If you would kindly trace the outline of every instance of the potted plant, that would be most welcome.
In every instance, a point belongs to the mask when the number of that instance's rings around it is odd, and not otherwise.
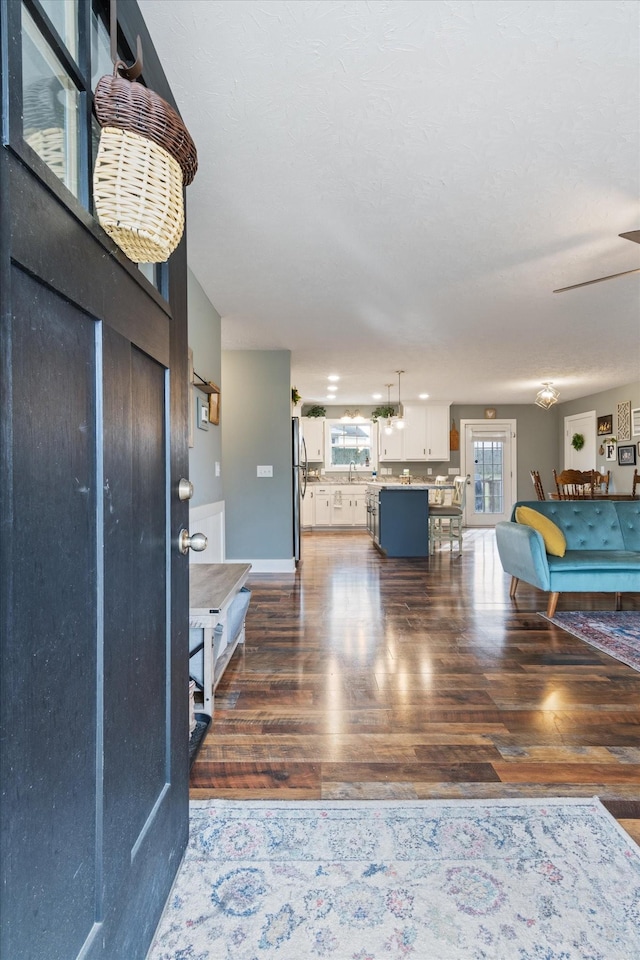
[[[387,419],[395,416],[395,407],[392,405],[381,405],[374,409],[371,414],[371,421],[376,422],[380,419]]]
[[[293,405],[296,406],[302,398],[294,385],[291,390],[291,396]]]
[[[321,418],[326,416],[326,407],[319,405],[314,405],[307,410],[305,414],[306,417]]]

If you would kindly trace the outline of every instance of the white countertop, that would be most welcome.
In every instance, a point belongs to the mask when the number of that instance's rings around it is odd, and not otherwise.
[[[364,485],[372,482],[370,477],[358,477],[349,482],[347,478],[342,479],[334,478],[327,478],[323,477],[311,479],[312,478],[307,478],[307,482],[309,486],[319,486],[336,485],[345,486]]]
[[[417,482],[407,483],[395,482],[377,482],[367,484],[367,491],[384,490],[425,490],[423,491],[455,489],[454,483],[441,484]]]
[[[437,484],[434,482],[419,480],[414,480],[409,484],[402,483],[399,477],[392,477],[374,480],[370,478],[362,477],[358,477],[350,482],[346,479],[331,478],[321,477],[317,479],[308,479],[308,487],[333,485],[346,486],[361,486],[365,485],[381,489],[397,488],[402,489],[408,486],[415,488],[434,489],[434,488],[447,489],[454,489],[453,479],[451,483],[443,484]]]

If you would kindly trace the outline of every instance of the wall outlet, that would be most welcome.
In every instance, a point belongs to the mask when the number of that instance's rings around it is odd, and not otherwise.
[[[427,469],[427,473],[428,475],[432,475],[433,472],[433,468],[432,467],[428,467]]]
[[[449,467],[448,470],[448,474],[451,475],[457,475],[459,472],[459,468],[455,467]]]
[[[257,477],[273,477],[273,465],[257,465]]]

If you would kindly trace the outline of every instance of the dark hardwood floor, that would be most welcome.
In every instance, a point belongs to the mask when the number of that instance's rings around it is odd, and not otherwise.
[[[521,582],[516,603],[508,598],[509,583],[497,556],[493,531],[466,531],[461,558],[447,546],[427,560],[389,560],[378,554],[365,532],[306,533],[303,537],[303,562],[295,576],[254,575],[247,582],[253,593],[246,626],[246,644],[235,655],[216,692],[214,720],[191,774],[191,797],[289,799],[598,796],[636,839],[640,839],[640,674],[539,617],[547,596]],[[613,609],[612,595],[561,595],[558,609]],[[640,610],[640,594],[623,595],[623,608]]]

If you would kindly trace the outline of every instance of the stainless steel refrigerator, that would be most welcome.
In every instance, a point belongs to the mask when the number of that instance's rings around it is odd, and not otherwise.
[[[308,462],[305,442],[301,432],[299,418],[292,418],[293,500],[293,554],[297,566],[301,559],[301,514],[302,500],[306,494]]]

